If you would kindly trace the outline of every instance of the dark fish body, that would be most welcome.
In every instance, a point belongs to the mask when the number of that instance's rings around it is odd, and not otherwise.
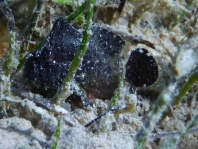
[[[41,49],[37,50],[30,54],[26,61],[24,68],[24,77],[30,85],[33,92],[38,93],[46,97],[53,97],[58,89],[61,85],[67,74],[72,61],[78,49],[82,39],[82,33],[67,23],[66,19],[60,17],[55,23],[51,32]],[[103,99],[108,99],[112,97],[114,90],[118,87],[119,81],[119,77],[121,72],[119,64],[120,58],[120,53],[125,43],[120,37],[109,31],[105,29],[95,26],[91,28],[92,35],[90,36],[88,49],[83,59],[81,67],[78,70],[75,77],[75,80],[79,85],[82,88],[89,94],[95,97]]]

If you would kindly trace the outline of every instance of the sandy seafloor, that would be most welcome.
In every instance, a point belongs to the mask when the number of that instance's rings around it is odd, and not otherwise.
[[[121,36],[126,42],[123,53],[126,62],[130,52],[137,48],[144,48],[148,50],[155,59],[158,65],[159,73],[158,79],[152,86],[145,88],[140,88],[130,87],[128,83],[124,81],[124,86],[121,93],[121,96],[117,104],[121,109],[114,113],[111,111],[87,128],[83,126],[104,112],[108,109],[109,100],[93,99],[93,106],[87,109],[80,107],[71,105],[62,101],[57,105],[51,105],[46,99],[39,95],[31,93],[27,88],[22,77],[23,70],[11,76],[11,82],[1,73],[1,89],[0,112],[0,149],[28,149],[51,148],[55,140],[55,131],[57,127],[57,117],[62,114],[61,128],[61,134],[58,143],[58,149],[132,149],[136,147],[135,135],[147,119],[150,113],[149,112],[154,105],[158,95],[165,89],[176,83],[179,91],[181,85],[187,80],[190,73],[197,65],[198,47],[198,24],[197,20],[198,16],[198,6],[197,1],[192,5],[184,18],[174,30],[169,31],[169,27],[176,19],[175,17],[185,11],[186,2],[181,0],[173,1],[160,0],[152,7],[142,15],[140,21],[137,25],[131,24],[131,28],[132,32],[130,34],[128,23],[141,13],[141,4],[145,1],[128,0],[120,16],[115,11],[114,18],[110,19],[108,15],[113,9],[109,7],[118,7],[118,3],[115,0],[113,3],[109,2],[107,7],[103,1],[97,1],[98,10],[95,12],[94,21],[100,26],[108,29]],[[198,109],[197,84],[189,92],[179,105],[172,105],[168,106],[168,116],[157,124],[152,134],[144,148],[157,149],[164,140],[169,139],[174,136],[174,132],[181,130],[194,116],[198,114]],[[41,10],[41,14],[36,28],[37,36],[31,39],[31,47],[48,35],[56,18],[67,15],[66,7],[49,1],[47,1]],[[17,31],[20,35],[27,24],[29,18],[28,13],[27,1],[14,1],[8,0],[15,18]],[[198,132],[195,128],[195,131],[189,133],[184,136],[176,147],[182,149],[198,149]],[[4,54],[9,44],[7,28],[5,24],[5,19],[0,11],[0,53]],[[4,98],[4,90],[8,82],[15,85],[10,88],[12,89],[10,95]],[[23,38],[16,38],[16,49],[20,49],[19,48]],[[52,111],[41,106],[43,104],[52,108]],[[39,101],[41,104],[34,104]],[[198,129],[198,124],[194,127]],[[10,102],[1,100],[10,100]],[[74,4],[78,5],[78,1]]]

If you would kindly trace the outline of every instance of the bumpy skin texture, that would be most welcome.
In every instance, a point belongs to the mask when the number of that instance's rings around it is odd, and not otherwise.
[[[26,61],[24,69],[24,77],[31,86],[32,91],[40,94],[46,97],[51,97],[55,94],[57,90],[61,85],[68,72],[69,67],[81,42],[82,38],[82,33],[77,30],[68,24],[64,18],[59,18],[55,23],[51,32],[49,36],[44,44],[41,49],[37,50],[30,54]],[[120,70],[119,64],[120,58],[120,53],[125,43],[121,38],[108,30],[94,26],[91,28],[92,34],[89,40],[89,47],[84,57],[82,62],[82,66],[78,70],[76,74],[75,79],[79,86],[84,89],[87,93],[93,96],[98,98],[105,99],[111,98],[115,89],[117,88],[119,82]]]
[[[158,76],[158,66],[155,60],[147,50],[143,48],[139,48],[132,51],[129,59],[126,65],[126,80],[133,85],[137,87],[146,87],[151,85],[157,80]]]

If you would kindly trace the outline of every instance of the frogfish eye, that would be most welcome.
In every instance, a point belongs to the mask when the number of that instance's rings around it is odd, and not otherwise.
[[[146,87],[151,85],[157,80],[158,76],[158,66],[154,58],[146,49],[142,48],[138,48],[134,50],[133,50],[126,65],[126,80],[131,84],[137,87]]]

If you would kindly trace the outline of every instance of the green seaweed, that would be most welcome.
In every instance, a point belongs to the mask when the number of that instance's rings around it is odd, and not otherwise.
[[[60,116],[58,117],[58,121],[57,128],[55,134],[55,141],[52,147],[52,149],[57,149],[59,138],[60,140],[61,128],[61,123],[62,117]]]
[[[182,21],[186,14],[185,10],[184,13],[183,11],[181,15],[180,13],[180,15],[176,21],[169,30],[171,31]],[[186,7],[187,9],[191,7],[189,6],[193,6],[192,5],[194,1],[195,0],[190,0],[187,5]]]
[[[53,0],[56,2],[62,4],[67,4],[67,5],[72,3],[72,0]]]
[[[113,97],[111,98],[110,103],[108,107],[108,110],[106,111],[110,111],[114,106],[115,108],[117,101],[119,99],[121,92],[121,91],[123,87],[123,83],[125,78],[126,71],[124,68],[123,71],[120,77],[119,82],[118,88],[116,90]]]
[[[188,92],[198,81],[198,67],[196,67],[193,71],[191,75],[189,77],[188,81],[185,83],[184,83],[179,92],[179,93],[175,98],[174,102],[175,104],[179,104],[184,97],[185,97]]]
[[[15,58],[14,54],[16,50],[15,47],[16,33],[14,17],[11,10],[8,5],[7,1],[3,0],[5,1],[2,1],[0,7],[5,16],[7,20],[7,24],[9,31],[9,37],[10,45],[8,53],[6,57],[6,59],[4,63],[4,67],[5,75],[8,76],[9,76],[12,71],[16,68],[18,64],[18,60]]]
[[[9,76],[12,70],[16,68],[18,65],[18,60],[14,57],[15,47],[15,34],[14,32],[10,32],[9,38],[10,40],[10,45],[7,57],[6,58],[4,66],[5,74],[7,76]]]
[[[83,13],[86,9],[87,4],[86,2],[82,3],[76,10],[72,5],[73,0],[72,2],[72,0],[53,0],[56,2],[62,4],[66,4],[67,9],[72,13],[67,17],[67,19],[69,23],[73,23],[75,20],[79,25],[80,23],[80,25],[84,23],[85,19]]]
[[[24,65],[26,61],[28,55],[34,51],[39,50],[43,45],[46,40],[46,38],[44,39],[35,46],[34,48],[32,48],[34,49],[29,52],[24,56],[19,59],[19,65],[17,67],[17,71],[19,71]],[[24,48],[23,44],[20,48]]]
[[[71,23],[80,17],[81,14],[85,11],[87,7],[87,3],[85,2],[80,6],[67,17],[67,21],[70,23]]]
[[[36,2],[35,0],[28,0],[27,4],[28,2],[28,18],[30,18],[32,16],[34,7]]]
[[[88,43],[90,34],[90,30],[92,22],[92,19],[94,11],[94,0],[91,0],[88,2],[87,3],[89,7],[89,12],[87,18],[87,23],[85,29],[83,33],[83,38],[78,50],[72,62],[67,75],[61,86],[54,97],[53,100],[54,103],[58,103],[56,102],[61,99],[65,99],[66,98],[64,94],[65,89],[69,87],[68,85],[72,80],[75,75],[75,74],[83,59],[83,57],[85,54],[88,48]]]
[[[20,61],[24,59],[25,57],[26,59],[26,55],[31,53],[32,51],[29,50],[30,42],[28,41],[31,41],[33,36],[33,33],[38,21],[40,14],[41,16],[40,12],[42,8],[44,5],[44,1],[40,0],[36,1],[35,0],[35,3],[32,2],[34,1],[29,1],[29,3],[27,4],[31,5],[29,4],[34,4],[34,8],[33,9],[32,15],[27,26],[23,31],[22,36],[27,38],[25,38],[26,40],[22,43],[19,53],[19,57]],[[30,9],[32,9],[31,7]],[[31,6],[32,8],[32,5]]]

